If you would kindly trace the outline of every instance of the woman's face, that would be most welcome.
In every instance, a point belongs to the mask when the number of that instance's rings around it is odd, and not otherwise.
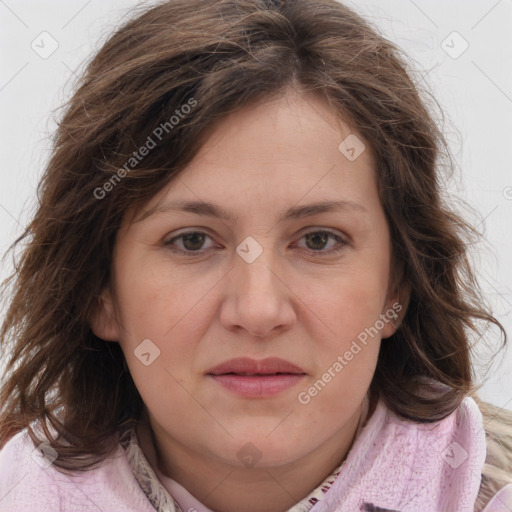
[[[157,436],[170,447],[237,466],[257,460],[259,466],[287,464],[313,454],[334,441],[341,445],[353,437],[362,404],[375,370],[380,342],[395,331],[390,318],[400,309],[390,285],[390,235],[377,190],[375,168],[368,145],[364,148],[347,127],[340,124],[320,98],[289,93],[282,98],[240,110],[221,121],[192,163],[136,217],[158,204],[158,208],[144,220],[124,222],[116,241],[113,263],[112,296],[105,290],[103,305],[92,326],[97,335],[120,344]],[[250,358],[249,365],[230,363],[235,358]],[[267,358],[279,358],[287,363],[260,363]]]

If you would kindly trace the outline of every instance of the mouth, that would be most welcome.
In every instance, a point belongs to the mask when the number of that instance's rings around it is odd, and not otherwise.
[[[233,374],[243,376],[257,376],[280,375],[297,375],[306,373],[301,367],[283,359],[275,357],[271,357],[259,361],[248,358],[236,358],[222,363],[210,369],[207,374],[214,375],[222,375]]]
[[[307,375],[303,369],[292,363],[279,358],[269,358],[258,361],[247,358],[239,358],[227,361],[209,370],[207,376],[230,392],[245,398],[267,398],[278,394],[294,386]]]
[[[236,375],[244,377],[246,376],[249,377],[266,376],[287,375],[301,375],[298,373],[285,372],[267,373],[258,373],[236,372],[229,372],[227,373],[213,373],[210,375]]]

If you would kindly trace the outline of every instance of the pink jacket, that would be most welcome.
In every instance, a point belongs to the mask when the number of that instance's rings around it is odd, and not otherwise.
[[[472,398],[466,398],[456,412],[440,422],[420,425],[400,419],[380,403],[364,428],[356,439],[339,476],[310,512],[342,512],[363,511],[372,512],[474,512],[486,450],[485,437],[480,410]],[[55,512],[59,511],[74,512],[90,511],[107,512],[155,512],[154,508],[135,479],[123,448],[118,446],[116,453],[95,469],[69,477],[57,471],[47,458],[41,458],[24,430],[11,439],[0,452],[0,512]],[[210,512],[176,482],[169,479],[161,480],[184,512]],[[482,512],[512,512],[512,483],[500,490]],[[165,512],[176,512],[166,507]]]

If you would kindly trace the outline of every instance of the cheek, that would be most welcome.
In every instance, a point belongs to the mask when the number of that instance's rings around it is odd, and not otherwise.
[[[384,294],[380,281],[368,273],[358,276],[348,274],[332,281],[315,294],[309,294],[305,310],[309,316],[310,334],[315,339],[314,360],[315,375],[298,391],[302,393],[297,398],[300,410],[307,415],[323,414],[325,424],[337,425],[339,421],[348,419],[362,401],[372,380],[377,363],[381,339],[377,323],[380,317]]]
[[[117,289],[119,290],[121,321],[127,328],[127,335],[138,337],[149,337],[153,336],[157,339],[162,339],[180,325],[190,312],[201,309],[201,302],[215,283],[214,276],[195,278],[191,275],[190,268],[177,269],[163,258],[155,259],[145,258],[150,260],[152,264],[145,264],[135,259],[124,261],[119,268],[120,279],[117,280]]]
[[[184,391],[187,377],[197,351],[197,342],[201,336],[198,332],[198,315],[201,311],[200,290],[193,291],[194,287],[187,286],[187,282],[178,275],[166,275],[154,266],[150,268],[140,267],[134,278],[117,283],[119,292],[123,299],[120,304],[120,319],[123,327],[121,337],[119,341],[132,377],[144,403],[152,411],[158,411],[160,421],[168,420],[168,408],[162,408],[162,396],[171,397],[174,409],[183,410],[190,407],[190,395]],[[145,352],[150,354],[150,364],[145,366],[140,348],[143,340],[150,340],[153,345],[149,345]]]
[[[325,309],[316,308],[320,313],[324,326],[316,321],[319,330],[314,335],[316,342],[315,356],[318,362],[316,377],[328,383],[332,392],[341,393],[338,397],[350,401],[353,394],[365,384],[369,384],[374,372],[379,350],[381,337],[378,323],[380,312],[380,302],[371,294],[364,293],[358,285],[353,288],[346,286],[343,293],[335,295],[331,304],[327,304]],[[324,399],[329,400],[330,393],[325,393]],[[327,330],[324,325],[329,326]],[[330,398],[336,399],[334,395]]]
[[[375,324],[383,310],[385,304],[388,281],[388,267],[385,261],[375,262],[372,258],[354,257],[354,262],[332,272],[327,276],[317,279],[314,287],[309,280],[302,280],[302,286],[298,288],[296,292],[305,306],[303,310],[312,326],[317,325],[318,333],[318,339],[329,345],[336,347],[344,345],[354,339],[362,332]]]
[[[212,288],[219,279],[214,276],[204,275],[192,278],[190,268],[185,271],[177,271],[164,262],[150,265],[142,265],[126,260],[119,269],[124,279],[116,280],[120,301],[120,321],[122,325],[122,334],[119,341],[135,382],[143,398],[151,401],[155,390],[166,390],[173,393],[177,400],[182,390],[180,383],[187,379],[187,374],[199,364],[197,356],[202,346],[201,341],[211,321],[213,292]],[[136,356],[139,345],[148,338],[157,348],[158,357],[146,368]]]

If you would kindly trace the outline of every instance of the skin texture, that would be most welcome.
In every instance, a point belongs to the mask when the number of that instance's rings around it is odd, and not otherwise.
[[[285,511],[313,490],[345,457],[353,441],[361,415],[362,405],[375,370],[381,338],[389,337],[396,330],[390,320],[307,405],[296,397],[320,378],[348,349],[360,333],[372,326],[398,299],[391,285],[391,244],[387,222],[378,197],[374,162],[369,147],[353,162],[337,148],[352,131],[346,124],[339,122],[322,99],[289,91],[280,98],[247,107],[222,120],[191,164],[143,210],[169,200],[199,200],[214,203],[234,212],[233,221],[185,212],[160,211],[139,222],[129,212],[117,237],[113,259],[111,288],[104,291],[99,310],[92,322],[93,331],[103,339],[119,343],[146,408],[156,443],[159,468],[209,507],[222,512]],[[245,398],[234,395],[206,375],[210,368],[233,357],[265,358],[278,356],[302,367],[307,374],[298,385],[269,398]],[[363,209],[346,208],[302,218],[279,221],[279,215],[286,209],[327,200],[353,201]],[[161,354],[147,367],[133,353],[143,339],[151,339]],[[264,251],[249,264],[235,250],[250,235]],[[251,468],[241,460],[250,442],[261,458]],[[344,240],[313,238],[304,235],[327,229]],[[204,241],[175,239],[189,230],[205,233]],[[175,250],[204,251],[199,255],[185,256],[171,250]]]

